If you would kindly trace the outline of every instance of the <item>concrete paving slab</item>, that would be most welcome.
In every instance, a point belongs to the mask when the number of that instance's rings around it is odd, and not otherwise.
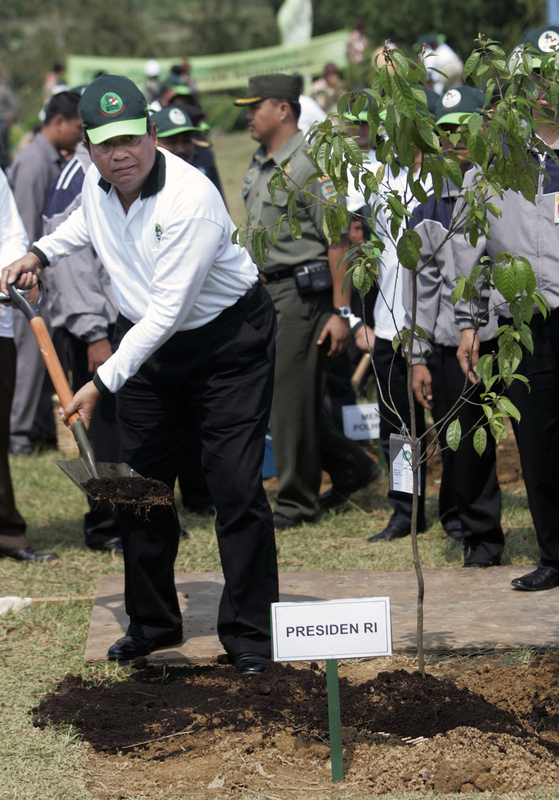
[[[522,646],[559,647],[559,588],[542,592],[525,592],[512,589],[510,580],[528,572],[533,568],[505,566],[486,569],[462,569],[425,570],[424,642],[427,650],[467,652],[498,649],[514,649]],[[398,572],[354,571],[311,572],[285,572],[280,574],[280,599],[287,602],[383,596],[390,596],[394,650],[416,650],[416,634],[417,583],[415,571]],[[219,600],[223,586],[222,573],[178,573],[176,582],[183,619],[185,640],[180,647],[158,651],[149,657],[151,661],[162,663],[207,663],[223,652],[215,630]],[[128,621],[124,608],[124,575],[100,575],[93,609],[85,656],[85,662],[105,661],[108,647],[124,634]]]

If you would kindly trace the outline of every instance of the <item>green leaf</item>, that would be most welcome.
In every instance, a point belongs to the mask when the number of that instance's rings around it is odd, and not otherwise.
[[[394,99],[402,114],[410,119],[415,118],[416,108],[416,104],[408,84],[397,74],[393,75]]]
[[[516,406],[511,402],[509,398],[505,396],[501,396],[498,400],[497,405],[500,409],[504,410],[510,417],[514,418],[517,422],[520,421],[521,416],[520,412]]]
[[[481,57],[481,52],[473,52],[467,59],[464,66],[463,75],[464,82],[468,76],[473,73],[474,70]]]
[[[246,229],[242,228],[243,229],[238,229],[238,243],[241,247],[245,247],[246,245],[246,238],[247,234]]]
[[[491,382],[493,369],[493,356],[490,354],[485,354],[478,359],[475,369],[476,374],[483,383],[487,386]]]
[[[329,163],[330,147],[328,142],[323,141],[319,147],[317,152],[315,158],[317,165],[323,174],[325,175],[329,173]]]
[[[484,427],[479,427],[474,431],[473,441],[473,445],[475,450],[479,456],[483,455],[486,448],[487,442],[487,435],[486,431]]]
[[[495,285],[498,290],[502,294],[506,301],[510,303],[516,296],[518,289],[517,273],[513,260],[507,262],[495,264],[493,271],[493,278]]]
[[[465,286],[466,286],[467,280],[465,276],[462,276],[456,280],[459,280],[456,287],[453,291],[451,297],[452,304],[455,305],[461,298],[463,294]]]
[[[363,152],[354,139],[350,137],[346,137],[344,140],[344,147],[351,163],[355,164],[356,163],[361,165],[363,162]]]
[[[394,64],[396,71],[400,75],[405,79],[407,78],[409,70],[409,64],[408,60],[405,56],[400,50],[395,49],[391,51],[390,56]]]
[[[407,269],[412,270],[416,267],[419,260],[422,241],[418,233],[410,229],[405,229],[397,242],[397,254],[399,262]]]
[[[428,196],[421,181],[419,180],[413,180],[410,176],[409,182],[410,188],[413,195],[419,202],[423,204],[427,204],[429,200]]]
[[[459,420],[455,418],[449,425],[446,432],[446,441],[450,449],[454,451],[458,449],[460,443],[461,437],[461,425]]]
[[[302,238],[302,232],[301,225],[297,217],[294,216],[289,218],[289,226],[291,235],[293,239],[298,239]]]
[[[375,194],[378,194],[379,190],[379,185],[377,180],[375,176],[372,172],[366,171],[362,174],[361,179],[363,183],[368,189]]]
[[[472,134],[468,140],[468,150],[471,156],[475,161],[477,163],[483,166],[486,161],[488,151],[485,143],[481,135],[477,134]]]

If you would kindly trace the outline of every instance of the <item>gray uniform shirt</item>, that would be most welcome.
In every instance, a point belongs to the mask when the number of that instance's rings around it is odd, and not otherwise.
[[[32,142],[17,155],[8,171],[8,177],[20,215],[24,224],[30,244],[34,242],[41,237],[43,228],[42,213],[47,192],[52,182],[58,175],[65,161],[56,148],[39,132]]]
[[[108,338],[108,326],[116,321],[117,312],[109,276],[92,246],[88,246],[73,255],[60,259],[55,269],[49,271],[49,311],[52,328],[65,328],[76,337],[89,343]],[[87,149],[80,142],[75,155],[59,174],[48,192],[44,212],[44,234],[51,233],[81,205],[82,187],[85,174],[91,163]]]
[[[275,225],[283,214],[287,214],[287,204],[288,192],[276,190],[273,204],[268,185],[284,160],[289,159],[286,169],[289,191],[301,187],[322,200],[326,200],[336,192],[331,179],[327,176],[313,181],[305,187],[306,180],[317,170],[308,154],[311,149],[302,132],[298,132],[279,150],[269,157],[262,145],[255,154],[246,174],[241,195],[244,199],[247,211],[250,215],[251,226],[261,225],[268,226]],[[323,230],[323,204],[299,192],[297,196],[298,219],[301,225],[302,235],[300,239],[292,239],[287,221],[283,224],[275,245],[270,247],[265,259],[264,272],[278,271],[316,260],[328,260],[328,243]],[[248,240],[249,253],[255,257]]]

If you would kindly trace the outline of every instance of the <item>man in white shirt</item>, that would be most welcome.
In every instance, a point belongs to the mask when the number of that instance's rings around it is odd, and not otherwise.
[[[269,604],[278,599],[277,564],[271,513],[262,484],[261,473],[273,384],[275,317],[272,303],[257,280],[257,270],[246,250],[230,242],[234,227],[217,190],[198,170],[156,145],[156,133],[141,92],[126,77],[102,75],[87,88],[80,101],[85,140],[93,163],[83,184],[82,205],[55,232],[38,240],[30,253],[3,271],[2,290],[16,280],[24,288],[31,286],[41,268],[92,244],[109,273],[118,310],[113,353],[64,411],[64,420],[78,410],[87,425],[102,392],[117,392],[117,415],[124,460],[144,476],[174,487],[179,461],[189,448],[187,432],[191,418],[196,420],[203,448],[202,464],[217,511],[216,528],[225,580],[217,628],[223,646],[240,673],[262,672],[270,656]],[[130,660],[158,648],[178,644],[182,638],[182,623],[174,582],[173,565],[179,542],[179,524],[174,507],[152,507],[146,519],[127,509],[120,514],[125,566],[125,601],[130,620],[127,634],[108,650],[110,660]]]

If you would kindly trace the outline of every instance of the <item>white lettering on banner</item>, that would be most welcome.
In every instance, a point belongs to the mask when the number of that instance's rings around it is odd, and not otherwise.
[[[271,616],[272,624],[273,656],[275,661],[321,660],[375,656],[392,654],[392,639],[390,617],[390,600],[386,597],[291,603],[273,603]]]

